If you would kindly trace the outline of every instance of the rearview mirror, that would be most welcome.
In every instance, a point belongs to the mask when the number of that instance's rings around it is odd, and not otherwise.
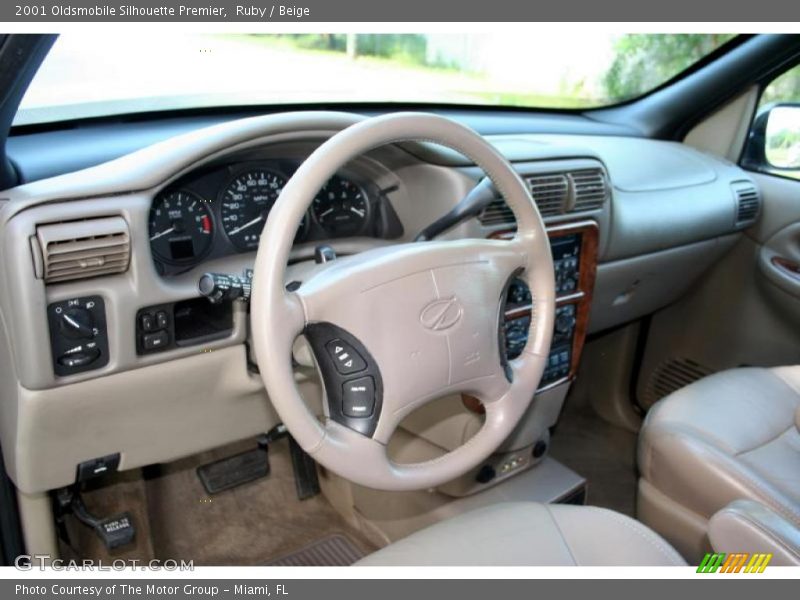
[[[768,106],[758,114],[753,124],[747,149],[743,158],[744,165],[760,169],[766,168],[771,171],[800,171],[800,104],[790,104],[786,103]]]

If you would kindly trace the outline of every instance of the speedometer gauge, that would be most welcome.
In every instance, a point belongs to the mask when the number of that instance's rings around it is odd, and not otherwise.
[[[317,195],[313,202],[313,214],[317,222],[329,235],[338,237],[357,234],[362,231],[368,221],[369,207],[368,200],[361,188],[351,181],[342,177],[334,176],[326,184]]]
[[[149,238],[152,251],[161,260],[173,263],[187,263],[203,256],[211,246],[213,229],[212,220],[208,204],[194,193],[184,190],[178,190],[159,197],[154,202],[149,213]]]
[[[281,175],[272,171],[260,168],[254,168],[236,174],[223,191],[221,198],[221,214],[222,226],[231,242],[241,251],[256,249],[269,212],[287,180]]]

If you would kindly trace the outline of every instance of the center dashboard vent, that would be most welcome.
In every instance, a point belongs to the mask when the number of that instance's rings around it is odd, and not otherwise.
[[[761,203],[759,192],[755,185],[749,181],[735,181],[731,185],[736,203],[736,226],[752,223],[756,220],[760,211]]]
[[[604,173],[598,169],[589,169],[587,170],[576,171],[569,174],[572,185],[574,198],[573,211],[578,212],[601,209],[608,195],[606,180]]]
[[[601,209],[608,196],[608,186],[604,172],[600,169],[585,169],[570,172],[539,175],[526,177],[525,181],[528,185],[532,196],[543,218],[559,216],[575,212],[583,212]],[[513,213],[503,199],[496,199],[484,209],[478,218],[483,226],[512,225],[516,222]]]
[[[126,272],[130,262],[130,236],[127,222],[121,217],[105,217],[37,226],[36,234],[31,240],[36,275],[49,283],[54,283]]]
[[[570,187],[568,178],[566,174],[554,174],[526,178],[529,189],[542,217],[551,216],[562,214],[566,211],[569,198]]]

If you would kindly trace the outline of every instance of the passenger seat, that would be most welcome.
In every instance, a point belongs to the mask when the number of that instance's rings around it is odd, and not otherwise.
[[[689,561],[698,560],[709,549],[708,524],[712,516],[736,500],[753,500],[765,505],[785,521],[789,530],[800,531],[800,365],[775,368],[742,368],[717,373],[681,389],[660,401],[650,411],[641,430],[638,454],[640,474],[637,511],[638,519],[669,540]]]

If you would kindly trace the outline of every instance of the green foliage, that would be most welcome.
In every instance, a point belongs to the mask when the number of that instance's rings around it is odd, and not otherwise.
[[[675,35],[653,34],[632,34],[621,36],[615,43],[615,57],[610,67],[602,79],[602,84],[609,101],[618,102],[636,97],[660,85],[682,71],[734,37],[730,34],[685,34]]]
[[[766,87],[761,99],[761,105],[771,104],[776,102],[785,103],[800,103],[800,64],[777,78]]]
[[[427,41],[425,35],[411,34],[356,34],[358,55],[389,58],[403,62],[422,65],[426,64],[426,55]]]

